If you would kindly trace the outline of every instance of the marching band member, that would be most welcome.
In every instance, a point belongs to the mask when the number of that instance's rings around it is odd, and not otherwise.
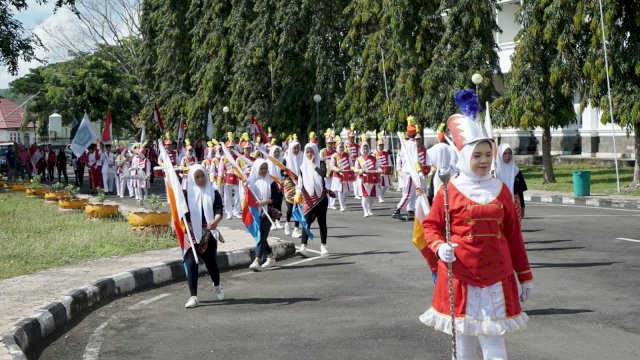
[[[453,284],[454,309],[458,359],[475,359],[479,342],[484,359],[506,359],[505,334],[526,328],[527,316],[522,310],[520,302],[528,300],[532,294],[532,274],[516,212],[508,187],[490,174],[493,157],[493,143],[482,126],[476,121],[479,104],[475,107],[461,106],[466,115],[455,114],[449,118],[447,124],[459,154],[458,168],[461,172],[448,183],[448,188],[451,239],[452,245],[448,244],[445,237],[446,228],[444,191],[438,190],[430,212],[423,222],[425,238],[429,247],[439,258],[438,271],[431,308],[419,317],[423,323],[445,333],[452,333],[448,283],[447,272],[447,263],[451,263],[453,268]],[[456,93],[457,103],[466,99],[468,94],[477,103],[473,90],[463,90]]]
[[[284,178],[282,174],[282,170],[272,162],[270,160],[268,163],[269,173],[273,179],[277,179],[276,182],[279,186],[279,192],[281,192],[281,195],[284,189]],[[281,148],[275,144],[270,147],[269,155],[282,163],[284,161]],[[273,202],[273,207],[280,212],[281,212],[283,197],[284,196],[280,196]],[[282,229],[281,219],[276,220],[274,219],[275,224],[270,230],[278,229]]]
[[[355,125],[351,123],[350,129],[347,134],[348,137],[347,150],[352,164],[355,164],[356,160],[359,155],[359,147],[356,141],[355,136],[356,138]],[[354,191],[355,199],[360,199],[358,192],[357,186],[352,188],[350,191]]]
[[[111,144],[107,144],[105,147],[105,151],[102,155],[102,161],[103,165],[101,170],[105,194],[113,194],[114,189],[115,169],[115,157],[111,150]]]
[[[186,155],[182,158],[180,162],[180,166],[182,169],[182,185],[183,191],[186,190],[189,170],[190,166],[197,164],[197,159],[194,153],[194,149],[191,144],[188,138],[185,142],[186,146],[185,147]]]
[[[432,178],[429,190],[427,196],[430,204],[432,203],[435,193],[435,189],[439,189],[441,182],[440,178],[436,175],[439,169],[449,168],[452,174],[457,173],[455,166],[457,159],[456,149],[451,145],[447,144],[445,135],[444,134],[444,130],[445,124],[441,124],[438,129],[438,143],[430,147],[427,151],[430,164],[432,168],[431,173]]]
[[[355,171],[360,179],[359,184],[360,190],[362,206],[365,218],[373,215],[371,208],[371,205],[373,197],[377,196],[377,187],[380,181],[379,178],[379,173],[380,165],[377,161],[375,156],[370,153],[369,144],[364,140],[360,145],[360,151],[361,155],[357,160],[355,166]]]
[[[496,172],[497,178],[505,184],[514,197],[514,201],[515,209],[518,214],[519,219],[523,219],[525,212],[525,205],[523,192],[527,190],[527,186],[522,173],[517,166],[513,157],[513,151],[510,145],[505,143],[500,145],[497,153],[498,157],[496,167]]]
[[[130,159],[128,158],[126,146],[123,151],[122,149],[118,154],[115,159],[116,169],[116,180],[119,184],[118,188],[118,195],[120,198],[124,198],[125,188],[128,188],[129,192],[129,197],[133,197],[134,193],[133,188],[129,179],[131,163]]]
[[[178,162],[178,156],[177,152],[173,148],[173,143],[171,139],[170,140],[170,135],[171,134],[167,133],[165,135],[165,139],[163,140],[163,144],[165,148],[165,151],[171,160],[172,164],[170,165],[175,166]],[[159,165],[163,165],[161,161]]]
[[[325,138],[325,142],[327,147],[321,150],[320,155],[321,161],[325,162],[327,170],[325,178],[325,182],[326,186],[330,189],[332,188],[332,182],[333,176],[332,168],[330,163],[333,156],[336,152],[335,147],[335,140],[332,133],[331,134],[331,129],[328,129],[328,133]],[[337,209],[335,205],[335,198],[329,198],[329,209]]]
[[[90,180],[90,189],[94,189],[98,187],[102,187],[102,183],[101,156],[100,149],[92,144],[90,149],[94,150],[88,156],[88,161]]]
[[[427,180],[431,172],[430,160],[428,157],[427,149],[424,147],[424,143],[422,135],[422,132],[418,126],[416,126],[417,132],[415,139],[417,148],[417,158],[418,162],[417,166],[416,166],[420,177],[421,185],[421,190],[425,191],[427,187],[426,184]]]
[[[256,138],[255,150],[251,155],[254,159],[263,158],[262,151],[266,152],[267,151],[267,147],[264,143],[262,137],[258,135]]]
[[[226,157],[222,157],[219,165],[218,176],[220,182],[224,177],[224,207],[226,214],[226,218],[231,219],[233,215],[237,218],[242,218],[241,213],[241,204],[240,199],[242,191],[237,173],[236,172],[232,165]],[[233,133],[229,142],[233,144]],[[235,153],[231,155],[236,159]]]
[[[345,150],[345,144],[341,140],[339,136],[336,136],[337,146],[337,151],[332,155],[330,164],[333,175],[331,190],[335,192],[339,202],[341,212],[346,211],[346,197],[353,187],[353,178],[354,174],[351,159],[350,161],[350,156]]]
[[[290,223],[292,215],[294,199],[296,192],[296,184],[290,175],[286,173],[284,181],[284,185],[285,201],[287,205],[286,221],[285,222],[284,229],[285,235],[290,235],[295,238],[302,236],[302,232],[297,221],[294,222],[294,227],[293,234],[290,230]],[[283,163],[291,173],[299,177],[300,171],[300,166],[303,160],[303,155],[300,149],[300,145],[296,140],[292,140],[289,144],[289,149],[286,153],[285,159]]]
[[[249,269],[256,270],[267,268],[273,266],[276,262],[273,255],[273,252],[267,241],[268,235],[271,228],[271,222],[265,213],[266,209],[272,207],[278,200],[281,196],[277,185],[269,174],[268,163],[263,159],[257,159],[255,162],[247,181],[245,181],[245,186],[250,186],[256,197],[257,204],[261,206],[260,223],[260,240],[256,247],[255,258]],[[261,266],[259,261],[264,254],[267,259]]]
[[[305,147],[302,164],[300,167],[300,175],[296,191],[296,197],[295,202],[303,204],[302,210],[309,228],[315,219],[317,219],[321,236],[321,256],[325,256],[329,254],[327,247],[327,225],[326,221],[328,205],[328,194],[324,180],[326,172],[325,163],[320,161],[319,151],[316,144],[308,143]],[[307,248],[308,236],[307,231],[302,231],[301,248],[296,252],[303,256],[307,256]]]
[[[378,132],[378,139],[376,145],[376,152],[373,154],[376,158],[377,163],[379,163],[381,172],[380,181],[378,188],[378,197],[379,203],[384,203],[384,196],[391,183],[391,177],[393,169],[390,156],[388,152],[384,150],[384,141],[382,140],[383,134]]]
[[[406,205],[408,214],[408,218],[411,218],[415,210],[415,204],[416,196],[414,186],[410,178],[410,167],[414,167],[419,164],[412,164],[408,162],[403,152],[406,151],[416,151],[416,146],[415,137],[417,134],[417,129],[415,125],[415,120],[413,116],[409,116],[407,119],[407,133],[408,139],[405,143],[407,148],[401,150],[399,156],[399,160],[397,164],[398,170],[401,173],[399,177],[399,182],[402,189],[402,196],[392,217],[399,220],[404,220],[401,211]]]
[[[318,140],[316,136],[315,131],[314,133],[313,131],[309,133],[309,142],[317,145],[318,144]]]
[[[150,161],[146,158],[144,154],[141,150],[137,150],[137,155],[134,159],[132,163],[133,182],[133,186],[135,190],[135,196],[137,200],[141,200],[147,197],[148,191],[150,187],[150,183],[148,179],[150,175],[151,170],[151,166]]]

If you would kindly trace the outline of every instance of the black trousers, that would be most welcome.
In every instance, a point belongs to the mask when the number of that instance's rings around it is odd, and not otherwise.
[[[66,183],[68,184],[68,178],[67,171],[66,167],[62,168],[58,168],[58,182],[61,182],[61,175],[63,175]]]
[[[264,255],[268,255],[272,254],[272,249],[268,243],[267,238],[269,234],[271,226],[271,223],[266,216],[261,219],[260,230],[260,240],[256,247],[256,258],[260,259]]]
[[[321,243],[326,246],[327,240],[327,221],[326,223],[327,216],[328,202],[328,198],[325,196],[316,206],[305,215],[305,218],[309,227],[310,227],[314,220],[317,219],[320,230],[321,239]],[[301,242],[306,245],[308,240],[308,236],[306,231],[302,231],[302,235]]]
[[[199,254],[199,259],[204,262],[213,283],[216,286],[220,284],[220,274],[217,263],[217,241],[214,239],[210,239],[207,249],[203,254]],[[192,296],[197,296],[198,272],[198,264],[196,264],[193,254],[193,250],[190,248],[184,258],[187,270],[187,278],[190,294]]]
[[[287,205],[286,221],[287,223],[291,221],[293,208],[294,207],[293,203],[288,203],[290,202],[285,201]],[[299,222],[295,221],[295,227],[297,227],[299,226]]]

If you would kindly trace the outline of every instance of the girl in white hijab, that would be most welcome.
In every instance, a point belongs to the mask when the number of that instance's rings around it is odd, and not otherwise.
[[[263,159],[256,159],[252,167],[251,172],[248,178],[245,182],[245,186],[249,186],[256,197],[256,201],[262,208],[260,216],[260,240],[256,248],[256,255],[254,261],[248,268],[252,270],[257,270],[270,267],[274,265],[276,261],[273,257],[273,252],[267,241],[267,239],[271,227],[271,223],[269,219],[266,215],[268,208],[273,206],[274,203],[280,195],[277,184],[273,180],[270,175],[268,169],[268,163]],[[267,259],[261,267],[260,260],[263,255],[266,255]]]
[[[452,333],[447,272],[447,263],[452,263],[455,304],[455,315],[458,355],[460,359],[475,359],[479,342],[485,359],[506,359],[505,334],[525,328],[528,317],[522,310],[520,301],[525,301],[532,296],[532,275],[520,227],[509,190],[500,181],[491,176],[491,165],[493,161],[492,142],[484,138],[455,145],[461,150],[457,166],[461,173],[448,183],[449,212],[451,216],[451,247],[445,239],[444,191],[437,191],[429,214],[423,223],[428,246],[439,258],[436,282],[431,308],[419,317],[423,323],[445,333]],[[518,280],[520,284],[521,295],[518,290]]]
[[[221,238],[217,228],[222,219],[223,207],[222,200],[217,190],[214,190],[209,182],[206,169],[200,163],[190,167],[187,179],[187,199],[189,211],[186,217],[189,230],[193,235],[194,245],[199,257],[205,264],[213,282],[214,293],[218,300],[222,300],[224,295],[220,282],[220,275],[216,260],[217,254],[217,240]],[[189,241],[185,241],[183,250],[184,254],[184,260],[187,270],[187,279],[191,296],[185,306],[187,308],[193,308],[199,305],[197,295],[198,273],[198,265],[195,261],[194,254]]]
[[[285,220],[284,231],[285,235],[289,236],[290,235],[295,238],[299,238],[302,236],[302,232],[297,221],[294,222],[293,234],[290,229],[290,223],[292,216],[293,205],[296,186],[297,185],[292,177],[288,174],[285,175],[283,189],[284,187],[284,198],[287,205],[286,222]],[[294,176],[299,177],[300,173],[300,165],[302,164],[303,156],[299,142],[294,140],[289,143],[285,157],[284,164],[287,168]]]
[[[501,144],[498,148],[498,158],[496,164],[496,172],[497,178],[503,182],[507,186],[514,197],[514,203],[520,219],[524,216],[525,205],[523,192],[527,190],[527,185],[521,172],[517,166],[513,157],[513,150],[509,144]]]
[[[301,172],[296,191],[296,201],[303,204],[302,210],[309,228],[317,217],[321,235],[321,255],[329,255],[328,251],[326,247],[327,239],[327,228],[326,219],[328,206],[327,191],[325,191],[324,175],[326,174],[326,163],[320,160],[319,150],[316,144],[312,143],[308,143],[304,149],[304,159],[301,168]],[[306,231],[302,232],[301,246],[298,252],[303,256],[307,256],[307,247],[308,235]]]

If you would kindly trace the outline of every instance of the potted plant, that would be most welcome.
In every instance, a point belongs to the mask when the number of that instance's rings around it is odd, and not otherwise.
[[[97,187],[97,195],[96,199],[97,203],[90,203],[85,206],[85,212],[89,217],[94,218],[99,218],[114,217],[118,215],[118,205],[110,205],[104,204],[105,198],[106,198],[105,193],[103,188]]]
[[[65,187],[64,184],[60,183],[61,182],[57,182],[52,185],[52,186],[50,190],[44,194],[44,198],[46,201],[53,202],[57,202],[61,196],[62,197],[63,197],[68,195],[66,191],[64,191]]]
[[[15,183],[11,184],[11,189],[16,192],[25,192],[27,188],[27,185],[23,183]]]
[[[136,227],[161,226],[169,226],[171,219],[171,213],[164,211],[158,211],[162,204],[158,195],[152,194],[137,202],[147,211],[138,211],[130,212],[128,216],[128,221],[131,226]]]
[[[25,190],[27,196],[34,197],[44,197],[45,193],[47,192],[47,188],[45,187],[41,184],[41,177],[40,175],[36,175],[31,181],[28,186]]]
[[[67,195],[59,198],[58,202],[61,209],[82,209],[88,203],[87,199],[79,199],[77,196],[80,190],[80,188],[76,186],[70,184],[65,188]]]

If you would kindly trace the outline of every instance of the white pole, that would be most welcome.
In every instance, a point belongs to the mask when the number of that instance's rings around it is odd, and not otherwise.
[[[608,60],[606,44],[604,21],[603,12],[602,0],[599,0],[600,15],[601,19],[602,43],[604,55],[606,76],[608,93],[609,111],[612,130],[613,145],[614,153],[614,160],[616,173],[617,193],[619,194],[621,190],[620,187],[620,181],[617,155],[615,135],[615,127],[613,115],[612,96],[611,97],[610,79],[608,67]]]
[[[387,102],[388,121],[390,122],[391,118],[389,100],[386,73],[384,54],[382,47],[381,50],[381,55],[383,70],[383,77],[385,90],[385,94]],[[393,140],[393,130],[390,134],[390,138],[392,153],[391,159],[392,165],[394,169],[396,168],[395,159],[395,148]],[[395,178],[397,173],[395,170],[394,175]]]

